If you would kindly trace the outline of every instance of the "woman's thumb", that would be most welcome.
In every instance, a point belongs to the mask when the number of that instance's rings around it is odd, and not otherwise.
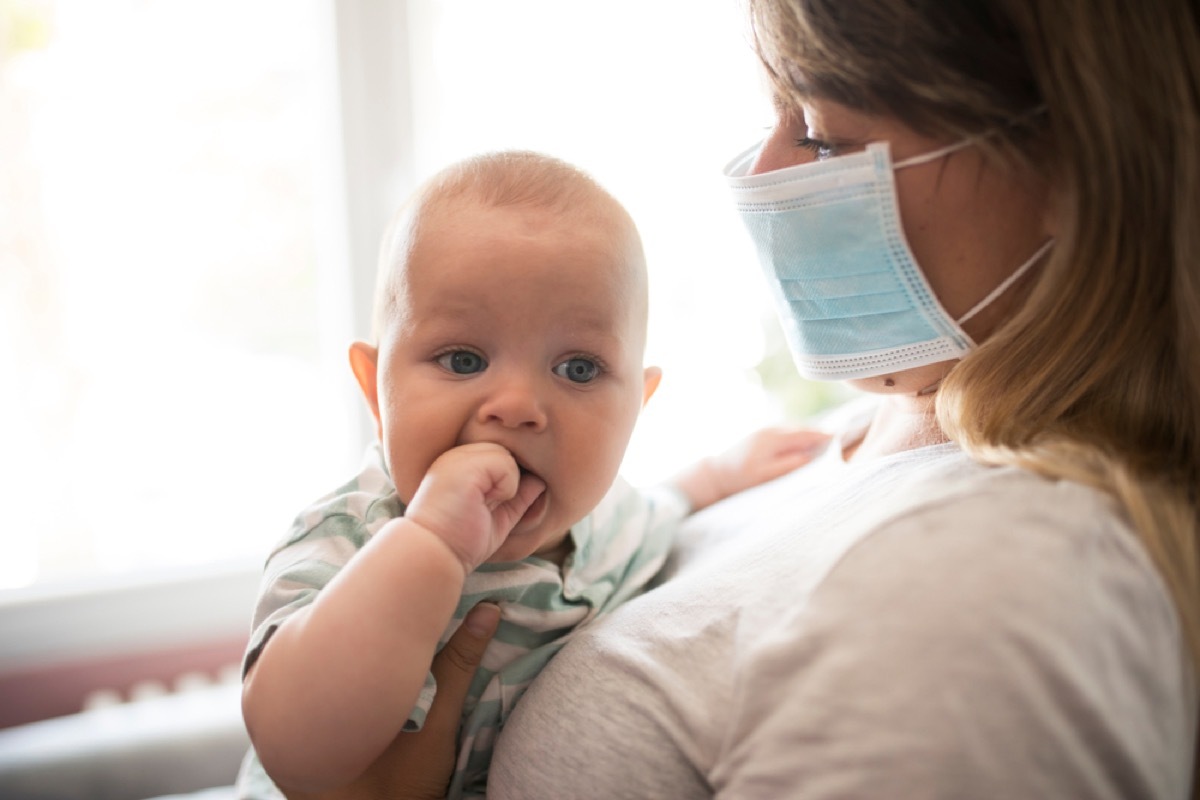
[[[444,724],[454,727],[458,724],[463,704],[473,677],[481,662],[485,650],[495,633],[500,619],[500,608],[492,603],[485,602],[477,605],[466,615],[463,622],[435,657],[431,669],[437,685],[436,699],[426,719],[426,726],[436,726]]]

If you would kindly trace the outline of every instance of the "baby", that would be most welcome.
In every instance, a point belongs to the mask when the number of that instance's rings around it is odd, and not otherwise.
[[[254,747],[238,780],[242,797],[278,797],[276,784],[305,792],[342,786],[359,776],[402,730],[419,730],[436,690],[429,671],[433,656],[476,603],[488,600],[501,607],[501,624],[474,682],[461,720],[460,755],[448,797],[482,796],[494,737],[525,688],[573,630],[642,591],[664,562],[674,528],[686,514],[806,463],[828,438],[810,431],[764,430],[746,446],[696,464],[667,487],[636,491],[616,476],[638,415],[660,381],[660,369],[642,365],[647,325],[647,278],[640,237],[626,210],[592,179],[563,161],[524,151],[478,156],[445,169],[419,190],[394,221],[382,245],[374,321],[375,344],[355,342],[349,363],[377,423],[378,439],[356,479],[304,511],[268,562],[245,663],[244,714]]]

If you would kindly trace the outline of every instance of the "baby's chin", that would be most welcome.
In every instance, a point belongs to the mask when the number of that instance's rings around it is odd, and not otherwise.
[[[568,531],[562,531],[547,537],[534,530],[523,532],[518,531],[513,532],[493,555],[487,559],[485,563],[506,563],[519,561],[530,556],[535,556],[561,565],[573,547]]]
[[[492,556],[487,559],[487,563],[503,563],[519,561],[533,555],[561,564],[565,554],[570,552],[569,524],[563,519],[562,505],[549,502],[549,493],[544,491],[530,505],[507,538]]]

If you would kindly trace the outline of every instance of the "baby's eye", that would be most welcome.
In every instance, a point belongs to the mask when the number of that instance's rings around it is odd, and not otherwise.
[[[476,353],[466,350],[455,350],[441,355],[436,360],[439,365],[451,372],[458,374],[471,374],[483,371],[487,366],[486,360]]]
[[[573,357],[555,366],[552,371],[557,375],[576,383],[588,383],[595,379],[600,372],[600,368],[592,359],[581,357]]]

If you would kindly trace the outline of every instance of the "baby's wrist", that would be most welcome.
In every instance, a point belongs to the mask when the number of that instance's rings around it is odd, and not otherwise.
[[[407,527],[406,536],[428,540],[430,544],[426,547],[430,554],[438,553],[436,558],[445,557],[452,561],[462,572],[464,578],[478,566],[468,555],[463,553],[446,537],[441,534],[432,526],[425,524],[419,519],[406,516]]]
[[[710,459],[706,458],[698,462],[677,477],[672,483],[675,487],[688,501],[693,511],[700,510],[723,498],[721,483],[717,469]]]

